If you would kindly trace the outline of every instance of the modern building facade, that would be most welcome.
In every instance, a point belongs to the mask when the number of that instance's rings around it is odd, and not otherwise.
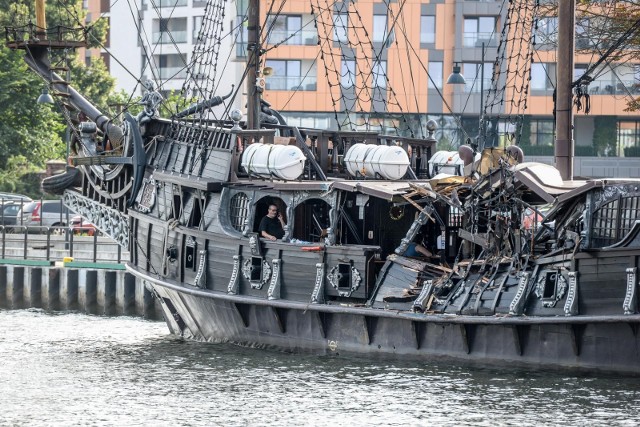
[[[343,48],[341,63],[335,65],[341,75],[339,84],[333,82],[319,57],[323,48],[319,43],[318,32],[327,31],[319,22],[318,1],[291,0],[277,5],[279,14],[271,13],[275,7],[270,1],[261,2],[262,23],[267,20],[262,66],[268,71],[263,97],[294,125],[335,127],[334,106],[339,99],[338,110],[352,109],[338,92],[356,95],[357,89],[366,84],[376,85],[384,97],[396,96],[398,101],[377,109],[375,98],[354,120],[365,126],[392,127],[401,112],[423,128],[427,118],[435,118],[446,131],[446,141],[452,145],[465,141],[457,140],[453,130],[460,122],[471,136],[478,124],[483,94],[491,83],[493,64],[498,53],[500,32],[505,20],[503,2],[487,0],[406,0],[402,2],[374,0],[347,0],[324,5],[331,8],[335,51],[341,49],[338,41],[356,36],[358,31],[367,33],[374,53],[368,59],[349,55]],[[128,2],[109,2],[102,0],[98,12],[110,18],[109,45],[102,53],[119,87],[130,93],[141,94],[139,76],[159,82],[162,91],[179,90],[195,45],[206,2],[195,0],[143,0],[139,11],[132,10]],[[611,63],[602,68],[587,89],[591,113],[575,112],[576,156],[631,157],[640,155],[640,115],[627,110],[629,99],[640,94],[640,65]],[[536,49],[529,85],[528,105],[519,142],[532,155],[553,155],[554,134],[553,97],[555,82],[556,58],[555,43],[557,18],[551,14],[539,20],[535,33]],[[231,65],[225,69],[225,80],[236,85],[247,58],[246,33],[246,15],[248,0],[229,2],[227,17],[229,29],[237,34],[223,42],[221,58],[232,57]],[[597,47],[599,43],[588,36],[589,19],[579,18],[576,30],[576,48],[583,49]],[[584,51],[575,57],[575,77],[580,76],[594,60],[593,52]],[[466,84],[447,85],[447,78],[458,63]],[[408,69],[400,58],[409,54],[419,59],[420,69]],[[396,43],[387,30],[393,26],[396,39],[407,38],[407,44]],[[358,81],[368,74],[370,82]],[[404,34],[399,33],[400,16]],[[345,22],[354,16],[359,22]],[[405,84],[410,74],[412,85]]]

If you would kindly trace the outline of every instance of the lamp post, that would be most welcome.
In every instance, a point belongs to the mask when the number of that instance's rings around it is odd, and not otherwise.
[[[446,84],[453,85],[465,85],[466,81],[464,77],[461,73],[461,69],[458,62],[454,62],[454,64],[452,72],[449,76],[447,80]],[[460,113],[459,126],[461,129],[462,125],[462,113]],[[452,110],[452,114],[454,114],[454,118],[456,117]]]
[[[477,141],[478,145],[484,145],[484,110],[484,72],[485,48],[485,44],[483,41],[481,51],[480,74],[480,99],[479,122],[479,133]],[[453,70],[447,80],[447,84],[459,85],[466,84],[465,77],[461,74],[461,70],[458,62],[454,62]]]

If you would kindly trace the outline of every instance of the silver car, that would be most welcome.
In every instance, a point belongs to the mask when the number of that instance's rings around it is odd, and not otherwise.
[[[30,227],[63,227],[67,225],[69,214],[67,207],[63,205],[61,200],[45,200],[41,201],[35,201],[25,204],[18,216],[18,225]]]

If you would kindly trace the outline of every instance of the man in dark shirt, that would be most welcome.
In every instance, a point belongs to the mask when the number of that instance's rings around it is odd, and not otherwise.
[[[278,213],[278,209],[277,206],[273,204],[269,206],[267,215],[262,218],[258,229],[260,236],[273,241],[280,239],[284,236],[284,228],[285,224],[282,215]]]

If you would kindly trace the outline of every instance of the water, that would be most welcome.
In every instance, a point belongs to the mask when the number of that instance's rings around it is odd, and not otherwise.
[[[519,425],[636,425],[640,419],[640,379],[596,376],[575,376],[558,373],[483,369],[427,363],[422,365],[326,357],[291,355],[226,345],[185,341],[169,335],[164,324],[129,318],[109,318],[70,314],[50,314],[36,310],[0,312],[0,425],[35,425],[39,426],[102,425],[134,426],[139,425],[210,425],[353,426],[388,425],[404,426]]]

